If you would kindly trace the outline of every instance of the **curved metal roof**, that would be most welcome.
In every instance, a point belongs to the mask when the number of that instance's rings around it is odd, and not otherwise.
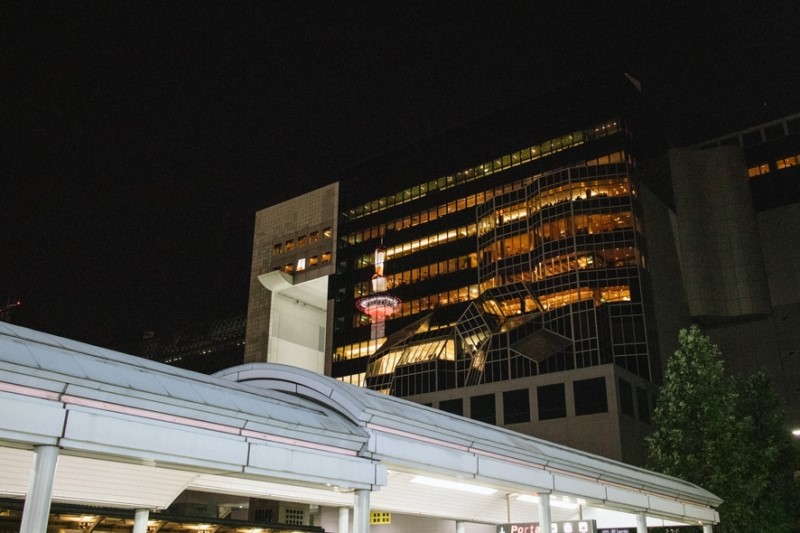
[[[124,405],[236,428],[257,430],[268,427],[273,433],[290,438],[309,439],[358,452],[367,440],[367,432],[330,407],[300,396],[293,397],[181,369],[28,329],[0,323],[0,360],[3,364],[1,377],[13,379],[14,383],[41,387],[64,394],[101,401],[124,402]]]
[[[182,490],[193,489],[331,505],[352,504],[351,489],[373,489],[373,506],[385,510],[488,523],[508,522],[512,499],[521,494],[549,493],[583,505],[583,516],[603,512],[644,513],[674,523],[717,522],[718,497],[686,482],[357,387],[298,368],[271,364],[245,365],[207,376],[0,322],[0,468],[5,472],[0,496],[24,496],[35,445],[55,444],[61,449],[53,501],[140,508],[166,508]],[[495,492],[478,503],[459,492],[414,485],[420,475],[472,483]],[[539,512],[535,504],[514,503],[531,517]],[[554,519],[568,519],[574,511],[554,511]]]
[[[706,505],[719,505],[720,499],[705,489],[680,479],[640,468],[499,427],[479,422],[419,404],[352,385],[295,367],[262,363],[244,365],[221,371],[215,375],[243,383],[254,384],[267,390],[280,391],[315,399],[328,405],[373,430],[382,430],[439,443],[443,446],[480,451],[487,454],[556,471],[567,472],[579,477],[637,489],[645,489],[674,498],[684,498]]]

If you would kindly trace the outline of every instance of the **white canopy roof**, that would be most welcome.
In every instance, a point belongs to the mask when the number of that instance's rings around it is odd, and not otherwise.
[[[165,508],[185,489],[201,490],[330,505],[352,505],[352,489],[372,488],[372,508],[486,523],[501,523],[538,516],[538,506],[529,496],[550,492],[555,520],[572,520],[577,514],[619,527],[635,522],[632,513],[646,512],[651,524],[717,522],[719,498],[701,488],[676,479],[343,383],[318,374],[288,366],[268,364],[243,365],[210,377],[0,322],[0,467],[4,472],[0,496],[24,496],[35,444],[54,444],[62,447],[53,495],[56,501],[139,508]],[[461,482],[448,488],[429,486],[431,479]],[[465,493],[463,489],[485,488],[485,494]]]

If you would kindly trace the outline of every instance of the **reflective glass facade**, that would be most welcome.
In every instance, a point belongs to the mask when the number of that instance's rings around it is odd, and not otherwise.
[[[611,100],[577,113],[571,100],[561,102],[569,111],[562,124],[553,119],[551,128],[522,122],[490,138],[497,151],[484,164],[471,164],[487,154],[468,151],[475,143],[460,143],[455,135],[446,151],[448,163],[407,168],[405,180],[363,174],[342,181],[336,273],[330,282],[334,305],[332,376],[389,394],[408,397],[613,364],[645,381],[653,380],[656,357],[648,329],[647,249],[639,199],[637,162],[644,145],[637,133],[638,117],[627,103],[638,95],[631,87],[619,89]],[[379,246],[386,248],[387,291],[403,301],[397,312],[386,320],[384,338],[370,338],[370,319],[356,309],[355,301],[369,292],[372,251]],[[531,410],[526,406],[504,406],[512,422]],[[488,399],[471,416],[490,421]],[[365,200],[364,189],[374,183],[375,197]],[[387,177],[397,168],[386,160]],[[437,154],[412,146],[429,158]],[[498,141],[505,136],[510,140],[504,149]]]

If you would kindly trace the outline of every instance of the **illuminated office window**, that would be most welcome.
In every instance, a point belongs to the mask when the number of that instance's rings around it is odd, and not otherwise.
[[[776,161],[776,166],[777,170],[780,170],[798,165],[798,156],[792,156]]]
[[[758,165],[748,168],[748,176],[752,178],[756,176],[765,174],[769,172],[769,166],[766,162],[762,164]]]

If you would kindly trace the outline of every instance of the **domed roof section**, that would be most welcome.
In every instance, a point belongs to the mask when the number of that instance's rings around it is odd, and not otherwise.
[[[688,494],[702,502],[720,502],[715,495],[691,483],[506,429],[483,423],[409,401],[345,383],[311,371],[292,366],[267,363],[250,363],[219,372],[214,375],[274,391],[283,391],[288,395],[296,395],[317,401],[361,424],[369,431],[387,433],[419,440],[447,448],[465,450],[482,455],[505,458],[510,461],[536,465],[541,468],[570,472],[577,475],[627,486],[647,488],[684,497]],[[384,461],[392,462],[390,457],[383,457]]]
[[[45,387],[95,401],[101,401],[150,411],[234,428],[265,431],[288,438],[310,439],[359,452],[367,439],[367,432],[350,418],[324,404],[299,396],[292,398],[275,391],[254,388],[247,385],[178,368],[14,325],[0,322],[0,358],[7,381],[31,387]]]

